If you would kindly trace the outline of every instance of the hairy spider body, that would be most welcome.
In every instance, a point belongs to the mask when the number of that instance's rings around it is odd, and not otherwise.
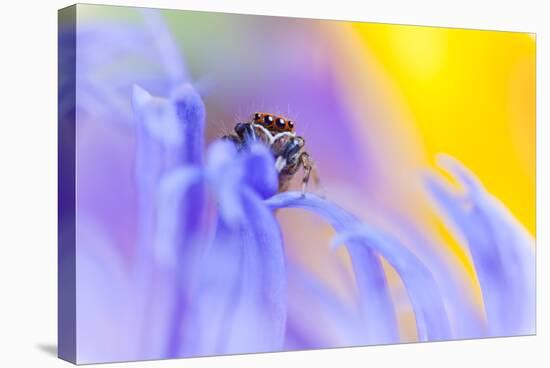
[[[291,180],[301,167],[305,171],[302,180],[302,193],[305,194],[312,170],[314,169],[313,162],[310,158],[309,154],[304,150],[305,142],[304,138],[296,135],[293,122],[283,117],[265,113],[255,113],[253,117],[250,121],[237,123],[234,129],[235,133],[224,136],[223,138],[232,141],[240,149],[244,148],[252,142],[257,141],[261,142],[269,147],[275,158],[275,167],[278,173],[279,185],[279,193],[287,190]]]

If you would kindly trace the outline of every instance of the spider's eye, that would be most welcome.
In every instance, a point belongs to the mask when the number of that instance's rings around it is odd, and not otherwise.
[[[254,116],[254,120],[260,120],[261,116],[261,114],[259,113],[255,113]]]
[[[272,125],[274,119],[273,118],[271,115],[267,115],[265,116],[264,117],[264,123],[267,127],[268,126]]]
[[[290,130],[292,130],[294,127],[294,122],[290,120],[288,120],[287,123]]]
[[[282,129],[284,129],[286,124],[285,125],[285,120],[282,118],[277,118],[276,121],[277,128]]]

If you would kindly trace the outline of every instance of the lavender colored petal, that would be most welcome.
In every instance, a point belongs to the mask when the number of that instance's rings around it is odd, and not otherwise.
[[[390,343],[398,341],[398,332],[394,308],[389,294],[387,282],[378,255],[359,238],[351,241],[346,245],[351,256],[360,294],[362,309],[369,343]],[[344,233],[356,228],[360,223],[355,217],[331,202],[311,194],[302,195],[296,192],[284,192],[266,200],[266,204],[272,209],[285,208],[301,208],[312,212],[324,218],[334,227],[337,232]]]
[[[155,195],[159,178],[164,170],[163,154],[161,152],[162,147],[156,134],[151,131],[150,126],[156,123],[156,118],[153,112],[155,103],[155,99],[146,91],[138,86],[134,86],[132,97],[132,105],[134,114],[136,142],[135,174],[138,193],[138,209],[139,219],[137,249],[138,255],[137,259],[139,264],[138,267],[141,271],[151,258],[151,249],[148,245],[152,243],[154,236],[154,227]]]
[[[77,351],[79,362],[86,363],[93,363],[98,362],[98,357],[115,361],[130,356],[134,356],[140,333],[134,322],[142,317],[137,299],[139,289],[142,285],[134,282],[129,273],[125,272],[124,259],[116,249],[107,231],[91,217],[84,213],[80,213],[77,220],[79,230],[77,234],[78,248],[76,254],[79,269],[76,273],[78,291],[76,295],[76,303],[78,310],[76,317],[78,326],[77,333],[78,344]],[[111,336],[113,340],[105,339],[105,336]],[[162,336],[155,335],[155,339]]]
[[[134,85],[132,99],[136,131],[136,174],[139,196],[140,233],[138,243],[139,251],[146,256],[140,258],[144,263],[147,256],[147,244],[152,243],[155,205],[155,195],[160,177],[166,172],[173,168],[183,164],[202,164],[202,152],[204,121],[204,103],[190,85],[184,85],[175,90],[170,100],[155,97],[141,87]]]
[[[289,292],[288,305],[288,313],[285,345],[285,349],[314,349],[344,346],[364,345],[369,342],[363,327],[361,317],[357,310],[346,304],[329,288],[321,282],[313,275],[307,272],[300,266],[287,263],[288,287]]]
[[[77,51],[78,65],[78,107],[83,116],[91,115],[109,119],[115,123],[130,123],[131,112],[127,96],[131,91],[133,84],[137,83],[159,93],[185,81],[186,67],[181,55],[174,51],[177,47],[170,35],[165,33],[159,24],[152,19],[152,24],[146,28],[141,24],[128,24],[104,22],[100,26],[95,22],[86,21],[79,25],[77,36],[79,46]]]
[[[214,229],[210,219],[206,189],[206,183],[203,175],[199,170],[189,166],[185,166],[170,173],[162,180],[160,197],[162,199],[159,206],[156,249],[163,258],[165,267],[168,261],[166,257],[174,256],[174,263],[168,263],[169,268],[163,270],[173,273],[173,291],[174,301],[170,313],[170,320],[167,325],[168,333],[168,342],[165,353],[166,357],[178,357],[185,350],[181,350],[193,340],[193,332],[186,327],[191,324],[193,316],[189,311],[195,303],[194,299],[201,268],[201,263],[210,243]]]
[[[362,245],[368,247],[381,255],[393,266],[403,282],[415,314],[418,337],[420,341],[442,340],[451,338],[449,324],[443,300],[437,284],[432,274],[422,262],[410,251],[397,240],[385,234],[366,225],[361,225],[355,229],[351,229],[338,235],[334,240],[333,244],[349,243],[354,240],[361,241]]]
[[[155,244],[154,248],[156,261],[163,266],[172,269],[176,267],[179,246],[178,237],[184,224],[180,215],[181,206],[189,207],[187,212],[194,210],[199,214],[205,211],[201,198],[195,198],[190,195],[195,187],[201,184],[203,177],[201,171],[194,167],[184,167],[174,170],[164,176],[159,185],[157,222]],[[186,230],[196,233],[195,237],[200,236],[200,232],[206,230],[202,228],[191,228]]]
[[[240,231],[235,231],[235,224],[227,225],[220,216],[217,220],[215,237],[201,263],[198,288],[194,296],[194,301],[186,311],[189,316],[185,329],[192,338],[187,340],[182,347],[182,355],[187,356],[214,355],[222,353],[227,335],[227,327],[232,311],[231,307],[236,303],[237,294],[240,289],[240,279],[242,244],[240,240]]]
[[[237,351],[243,349],[250,351],[260,351],[279,350],[282,346],[286,321],[286,295],[284,258],[282,238],[277,222],[272,213],[254,191],[246,188],[243,192],[243,203],[248,217],[247,223],[243,224],[244,231],[243,236],[243,265],[241,297],[238,314],[234,315],[236,326],[243,326],[249,324],[248,331],[236,331],[237,338],[228,340],[228,349]]]
[[[238,154],[234,144],[228,141],[221,140],[212,143],[208,151],[206,169],[210,184],[213,188],[218,200],[220,214],[228,224],[236,224],[244,219],[244,210],[242,206],[241,189],[246,186],[251,188],[263,198],[273,195],[277,190],[278,180],[273,157],[269,150],[263,144],[253,144],[245,151]]]
[[[434,253],[438,244],[433,244],[433,240],[408,220],[398,215],[392,215],[392,221],[406,237],[407,244],[423,245],[414,249],[415,254],[426,266],[434,275],[440,287],[439,289],[443,297],[449,318],[454,339],[458,339],[477,338],[486,336],[486,324],[484,320],[484,316],[479,312],[479,309],[472,300],[464,296],[465,288],[469,287],[461,276],[454,273],[453,267],[449,267],[448,263],[443,260],[440,254]]]
[[[204,129],[206,112],[204,104],[200,96],[190,84],[185,84],[175,89],[172,93],[170,101],[174,109],[175,115],[177,122],[181,129],[184,142],[181,153],[183,162],[189,164],[199,165],[203,164]]]
[[[193,352],[200,355],[234,353],[273,351],[282,349],[286,319],[285,269],[281,235],[277,223],[272,214],[255,192],[249,188],[243,188],[241,199],[246,216],[239,225],[224,223],[223,218],[219,219],[217,234],[202,269],[201,287],[195,299],[194,319],[199,325],[195,332],[197,342]]]
[[[466,191],[464,194],[457,194],[437,177],[428,175],[425,180],[427,188],[444,214],[450,221],[455,231],[466,240],[481,286],[490,334],[496,336],[534,333],[535,325],[535,265],[534,240],[524,228],[496,198],[487,192],[477,178],[457,161],[448,156],[440,155],[439,164],[454,176]]]
[[[132,106],[134,114],[136,141],[135,173],[138,192],[139,230],[138,239],[138,266],[141,270],[152,258],[152,244],[154,236],[154,229],[156,205],[156,195],[160,178],[168,170],[176,164],[168,159],[179,156],[182,149],[183,139],[181,131],[176,123],[167,100],[153,96],[141,87],[134,85],[132,97]]]
[[[183,57],[182,52],[178,48],[163,17],[158,9],[146,8],[139,9],[152,36],[157,50],[159,51],[158,56],[174,85],[185,82],[188,78],[187,71],[183,61]]]
[[[243,155],[245,174],[244,182],[264,199],[270,197],[276,193],[278,188],[278,176],[275,167],[274,157],[264,144],[258,143],[254,143],[249,147],[246,155]]]
[[[239,162],[240,158],[233,143],[226,141],[215,141],[209,148],[207,155],[207,163],[206,170],[208,181],[216,196],[219,211],[220,215],[227,224],[238,225],[245,217],[245,213],[242,202],[241,196],[242,180],[245,174],[244,168]]]
[[[143,126],[144,133],[150,136],[154,141],[158,141],[163,145],[170,148],[177,148],[182,145],[184,139],[183,134],[182,126],[177,120],[176,116],[167,99],[152,96],[149,92],[135,84],[133,88],[132,103],[133,109],[135,116],[137,113],[137,119],[138,129]]]

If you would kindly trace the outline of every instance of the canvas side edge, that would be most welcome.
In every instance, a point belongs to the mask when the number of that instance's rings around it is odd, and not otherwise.
[[[76,205],[75,200],[76,190],[75,186],[76,142],[76,4],[58,11],[58,343],[58,357],[62,359],[73,363],[77,363],[76,348]]]

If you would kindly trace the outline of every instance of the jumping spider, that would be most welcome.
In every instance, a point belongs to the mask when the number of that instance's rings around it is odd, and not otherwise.
[[[278,188],[280,193],[288,189],[291,180],[298,170],[303,166],[304,174],[302,181],[302,194],[305,194],[310,177],[314,169],[313,162],[310,158],[309,154],[304,150],[305,141],[303,137],[297,136],[294,130],[294,122],[283,117],[268,113],[256,112],[248,122],[240,122],[235,125],[234,129],[235,133],[224,136],[223,138],[234,142],[239,149],[246,147],[251,141],[259,141],[267,145],[271,150],[275,158],[275,167],[278,173],[278,179],[279,183]],[[314,172],[314,181],[317,182],[318,180]]]

